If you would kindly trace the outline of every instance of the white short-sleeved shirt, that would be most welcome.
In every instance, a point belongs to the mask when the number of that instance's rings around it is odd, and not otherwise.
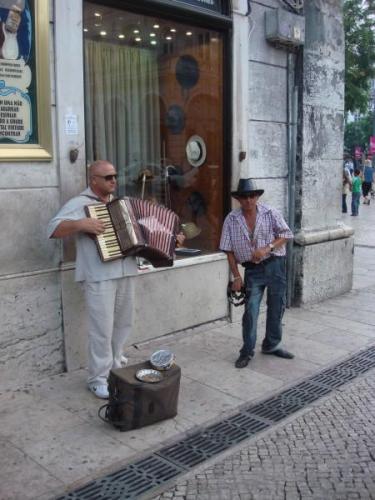
[[[76,245],[76,261],[75,280],[79,282],[83,281],[90,282],[95,282],[121,278],[127,276],[135,275],[138,273],[137,269],[136,258],[132,257],[106,262],[101,261],[95,242],[91,237],[84,233],[80,232],[75,235]],[[84,208],[87,205],[101,202],[91,189],[87,188],[77,196],[68,201],[50,221],[47,228],[47,234],[49,239],[60,223],[65,220],[74,221],[87,217]]]

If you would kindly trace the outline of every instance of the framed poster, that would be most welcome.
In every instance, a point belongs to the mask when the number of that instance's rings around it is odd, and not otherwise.
[[[52,143],[51,120],[49,63],[49,0],[0,0],[0,161],[48,161],[52,159]]]

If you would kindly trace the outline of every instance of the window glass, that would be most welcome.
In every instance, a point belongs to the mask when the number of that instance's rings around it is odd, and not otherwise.
[[[186,238],[185,245],[208,253],[217,250],[223,214],[223,66],[223,41],[221,33],[211,30],[156,17],[146,16],[84,2],[84,22],[86,134],[87,158],[89,163],[97,159],[110,160],[118,170],[118,195],[139,197],[164,204],[179,215]]]

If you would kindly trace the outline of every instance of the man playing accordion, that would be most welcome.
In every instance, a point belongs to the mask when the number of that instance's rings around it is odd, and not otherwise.
[[[88,218],[85,213],[85,206],[89,204],[110,202],[116,189],[117,176],[115,167],[109,162],[100,160],[94,162],[89,168],[89,187],[66,203],[49,223],[47,231],[49,238],[62,238],[74,235],[76,242],[76,259],[75,280],[83,284],[88,317],[89,339],[88,362],[88,388],[99,398],[108,399],[107,378],[111,369],[120,368],[123,357],[123,347],[131,332],[134,300],[134,283],[131,277],[137,274],[137,266],[135,257],[129,257],[102,263],[93,237],[104,233],[105,225],[103,221],[93,218]]]

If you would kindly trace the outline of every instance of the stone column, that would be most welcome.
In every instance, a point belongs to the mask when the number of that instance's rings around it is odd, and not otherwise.
[[[246,0],[233,0],[232,4],[233,20],[233,77],[232,81],[233,87],[233,134],[232,163],[233,167],[232,184],[234,190],[237,186],[239,178],[243,178],[250,177],[249,162],[249,154],[247,150],[248,140],[249,106],[248,94],[249,92],[249,72],[248,68],[249,50],[249,39],[251,27],[247,16],[248,6]]]
[[[299,138],[296,186],[296,232],[294,252],[295,260],[295,274],[294,303],[299,304],[316,302],[328,297],[333,297],[351,289],[352,283],[353,255],[353,230],[341,223],[342,168],[344,112],[344,37],[342,7],[342,0],[306,0],[305,5],[306,29],[306,38],[302,61],[299,112]]]
[[[86,187],[86,173],[84,111],[83,54],[83,39],[82,0],[55,1],[55,51],[56,85],[56,105],[58,140],[59,182],[61,203],[76,195]],[[86,342],[87,338],[86,319],[81,288],[74,280],[74,264],[75,256],[73,238],[64,240],[63,263],[61,267],[61,300],[63,312],[63,323],[66,367],[68,371],[81,367],[84,363],[82,353],[86,354]],[[71,157],[71,151],[76,150],[78,154],[78,158]],[[73,120],[73,131],[69,122],[70,116]]]

